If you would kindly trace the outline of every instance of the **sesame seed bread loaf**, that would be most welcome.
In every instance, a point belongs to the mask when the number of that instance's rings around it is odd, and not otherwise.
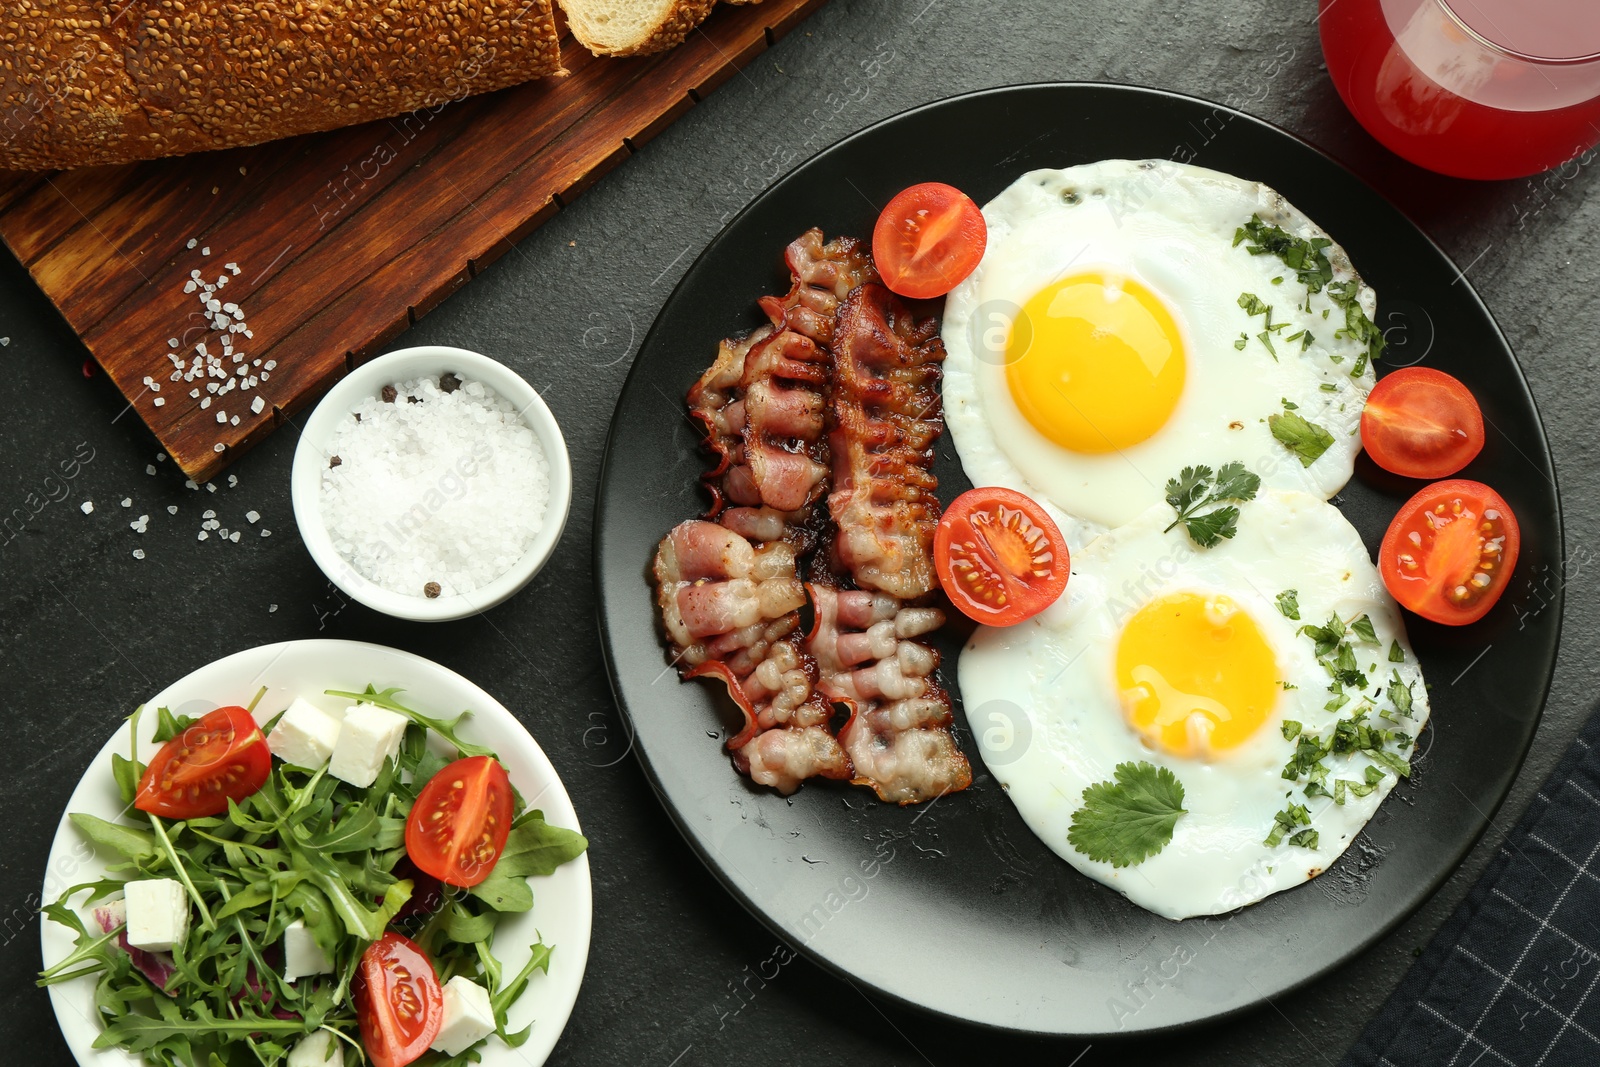
[[[0,40],[0,169],[49,169],[121,162],[251,144],[398,115],[562,71],[551,0],[0,0],[4,26]]]
[[[561,0],[569,28],[578,41],[597,56],[625,56],[649,54],[665,50],[678,44],[707,17],[717,0]]]

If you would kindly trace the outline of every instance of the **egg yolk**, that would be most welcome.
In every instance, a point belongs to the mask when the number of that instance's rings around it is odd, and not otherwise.
[[[1252,736],[1272,714],[1280,687],[1276,659],[1253,618],[1228,596],[1187,592],[1166,595],[1145,605],[1126,623],[1117,645],[1116,670],[1124,714],[1149,747],[1182,758],[1206,758],[1239,745]]]
[[[1006,358],[1008,387],[1020,411],[1039,432],[1063,448],[1082,453],[1103,453],[1125,448],[1149,438],[1168,420],[1180,397],[1186,376],[1185,352],[1176,322],[1157,295],[1136,280],[1087,271],[1056,281],[1030,298],[1008,336]]]

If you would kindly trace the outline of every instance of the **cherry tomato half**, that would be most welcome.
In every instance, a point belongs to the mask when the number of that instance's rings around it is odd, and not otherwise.
[[[942,183],[924,183],[907,188],[893,198],[879,216],[874,229],[872,246],[874,262],[885,284],[895,293],[914,299],[934,298],[950,291],[971,273],[983,256],[987,240],[986,222],[979,208],[964,192]]]
[[[512,788],[506,771],[498,761],[487,755],[459,759],[438,772],[423,788],[408,817],[406,827],[406,853],[419,869],[447,884],[464,887],[476,886],[488,877],[504,849],[510,831],[513,814]]]
[[[952,502],[938,525],[934,541],[935,566],[945,592],[956,607],[973,620],[993,626],[1009,626],[1031,617],[1055,601],[1066,587],[1070,571],[1068,548],[1055,523],[1039,504],[1023,494],[998,486],[969,490]]]
[[[1369,396],[1361,417],[1362,444],[1377,464],[1387,470],[1410,478],[1443,479],[1461,470],[1481,451],[1485,438],[1483,418],[1476,399],[1459,380],[1440,371],[1422,367],[1409,367],[1394,371],[1379,380]]]
[[[404,1067],[426,1052],[442,1026],[443,1006],[442,992],[434,966],[420,947],[400,934],[389,932],[367,947],[359,964],[353,989],[363,1043],[374,1067]]]
[[[151,761],[139,783],[133,806],[143,811],[170,818],[185,819],[221,814],[227,810],[229,800],[240,800],[260,790],[271,770],[271,755],[261,731],[246,708],[231,705],[210,712],[163,745]]]
[[[1425,618],[1447,625],[1464,625],[1478,620],[1496,603],[1509,584],[1521,544],[1517,521],[1502,497],[1488,486],[1467,479],[1437,482],[1422,490],[1403,506],[1389,526],[1380,549],[1379,569],[1387,588],[1403,606]]]

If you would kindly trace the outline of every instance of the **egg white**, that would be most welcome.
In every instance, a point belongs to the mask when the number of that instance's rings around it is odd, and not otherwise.
[[[1134,517],[1162,497],[1162,487],[1185,466],[1241,460],[1270,487],[1303,490],[1330,499],[1348,482],[1359,447],[1359,416],[1375,376],[1370,365],[1354,375],[1363,346],[1335,335],[1344,318],[1325,291],[1309,298],[1307,289],[1275,254],[1252,255],[1234,242],[1236,231],[1255,214],[1301,238],[1326,237],[1325,232],[1265,185],[1211,170],[1165,161],[1110,160],[1084,166],[1026,173],[983,208],[989,241],[981,264],[947,298],[944,320],[944,414],[965,470],[974,485],[1002,485],[1051,503],[1072,548]],[[1187,377],[1177,408],[1155,435],[1122,450],[1089,455],[1064,449],[1042,434],[1021,414],[1008,388],[1004,363],[1005,339],[1022,306],[1049,283],[1087,270],[1135,278],[1160,296],[1179,325],[1187,353]],[[1283,399],[1334,436],[1334,444],[1308,467],[1271,435],[1266,418],[1284,411]],[[1273,334],[1276,359],[1258,338],[1264,321],[1238,306],[1242,293],[1253,293],[1272,306],[1272,319],[1290,326]],[[1337,281],[1358,279],[1341,247],[1326,248]],[[1357,299],[1369,316],[1375,311],[1375,293],[1363,285]],[[1307,350],[1285,339],[1304,328],[1316,339]]]
[[[960,655],[958,671],[964,704],[984,760],[1035,834],[1067,862],[1148,910],[1172,919],[1226,912],[1307,881],[1329,867],[1355,837],[1397,781],[1391,773],[1366,797],[1349,796],[1342,806],[1325,797],[1303,800],[1300,785],[1281,777],[1296,745],[1282,736],[1283,720],[1298,720],[1307,731],[1326,732],[1350,710],[1327,711],[1329,676],[1300,626],[1325,622],[1334,612],[1347,622],[1364,613],[1371,618],[1379,643],[1355,643],[1359,668],[1368,675],[1367,694],[1378,708],[1389,707],[1377,695],[1396,669],[1415,695],[1410,719],[1395,723],[1372,717],[1371,725],[1400,729],[1415,739],[1429,716],[1427,693],[1399,615],[1357,533],[1332,504],[1299,491],[1267,491],[1242,507],[1237,535],[1208,550],[1195,546],[1181,526],[1165,533],[1174,511],[1162,503],[1075,554],[1068,590],[1056,604],[1031,620],[1009,628],[980,628]],[[1146,747],[1123,716],[1115,673],[1117,643],[1124,622],[1152,598],[1181,591],[1225,593],[1252,617],[1274,652],[1285,688],[1273,713],[1250,740],[1209,760],[1179,758]],[[1087,785],[1112,780],[1115,766],[1132,760],[1169,768],[1184,787],[1186,814],[1179,818],[1171,842],[1142,863],[1118,869],[1089,859],[1069,844],[1068,832]],[[1320,838],[1315,848],[1264,845],[1278,810],[1304,801]],[[1330,786],[1337,777],[1363,781],[1365,754],[1327,756]],[[1284,617],[1275,598],[1286,589],[1297,589],[1300,621]],[[1391,641],[1404,651],[1404,662],[1389,662]]]

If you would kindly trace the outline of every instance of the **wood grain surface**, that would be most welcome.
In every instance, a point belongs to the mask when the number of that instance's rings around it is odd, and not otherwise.
[[[245,148],[121,166],[39,174],[0,174],[0,235],[180,467],[198,482],[210,478],[467,281],[799,22],[824,0],[766,0],[758,5],[722,6],[678,48],[646,59],[595,59],[567,35],[562,54],[570,74],[342,130]],[[205,284],[228,278],[214,299],[238,306],[253,337],[237,334],[223,371],[255,386],[213,397],[205,388],[220,377],[171,380],[174,355],[190,364],[200,343],[214,356],[223,350],[196,293],[183,292],[195,269]]]

